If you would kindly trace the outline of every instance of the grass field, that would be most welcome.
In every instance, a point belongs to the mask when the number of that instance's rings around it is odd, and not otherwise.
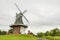
[[[30,35],[22,34],[18,34],[20,35],[0,35],[0,40],[37,40],[37,37]]]
[[[37,40],[37,37],[30,35],[24,34],[20,34],[18,35],[0,35],[0,40]],[[49,40],[60,40],[60,36],[44,36],[41,38],[47,38]]]
[[[45,36],[41,38],[46,38],[50,40],[60,40],[60,36]]]

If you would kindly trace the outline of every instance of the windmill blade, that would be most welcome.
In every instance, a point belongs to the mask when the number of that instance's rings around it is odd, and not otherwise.
[[[29,22],[25,16],[23,14],[23,16],[26,20],[28,22],[29,24]]]
[[[21,13],[22,13],[20,9],[19,8],[16,3],[15,4],[17,8],[20,12]]]
[[[23,14],[28,11],[26,9],[25,11],[24,9]]]

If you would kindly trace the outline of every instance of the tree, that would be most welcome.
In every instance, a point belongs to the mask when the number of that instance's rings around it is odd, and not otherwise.
[[[45,34],[45,36],[49,36],[50,34],[50,32],[48,30]]]
[[[1,34],[1,29],[0,31],[0,36]]]
[[[1,31],[0,29],[0,35],[5,35],[6,33],[6,31]]]
[[[58,35],[60,32],[60,30],[57,28],[56,28],[50,31],[50,33],[51,36],[58,36]]]
[[[36,36],[40,37],[44,36],[44,33],[41,32],[36,34],[38,35]]]
[[[5,35],[6,33],[6,31],[2,31],[1,34],[1,35]]]
[[[13,33],[13,29],[11,29],[7,32],[10,33],[12,34]]]
[[[44,36],[60,36],[60,30],[57,28],[53,29],[49,31],[46,31],[44,34],[43,32],[37,33],[38,38],[39,37]]]

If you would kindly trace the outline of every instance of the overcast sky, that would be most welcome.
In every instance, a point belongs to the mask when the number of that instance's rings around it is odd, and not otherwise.
[[[20,13],[19,12],[15,5],[13,4],[16,3],[18,5],[22,12],[26,9],[28,11],[23,15],[25,15],[28,20],[29,20],[30,24],[29,24],[27,29],[25,30],[30,30],[34,33],[40,32],[44,32],[48,30],[50,30],[57,27],[58,28],[60,28],[60,0],[0,0],[0,29],[3,30],[9,30],[10,29],[9,26],[10,25],[14,23],[15,19],[15,17],[16,13]],[[24,18],[23,20],[25,24],[27,24]]]

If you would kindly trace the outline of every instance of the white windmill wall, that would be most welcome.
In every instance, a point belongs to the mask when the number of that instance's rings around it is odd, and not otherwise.
[[[20,30],[21,34],[25,34],[26,32],[25,33],[25,28],[23,27],[22,26]]]

